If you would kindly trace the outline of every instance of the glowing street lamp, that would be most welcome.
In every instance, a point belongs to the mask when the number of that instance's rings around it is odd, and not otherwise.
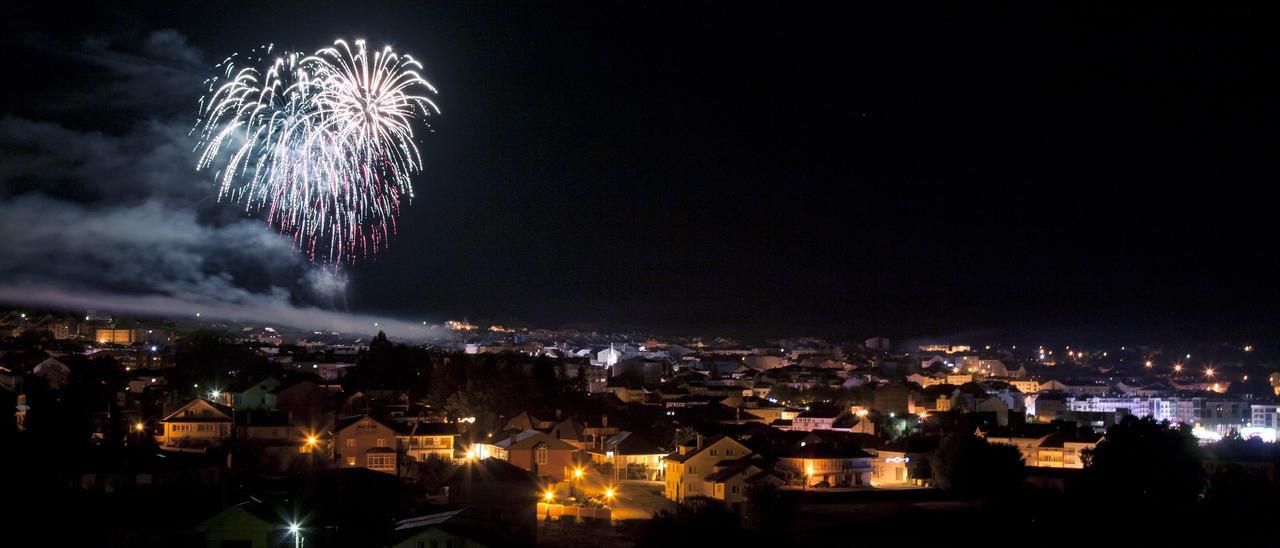
[[[1176,364],[1174,367],[1174,371],[1180,373],[1182,370],[1182,365],[1180,364]]]
[[[610,487],[607,487],[604,492],[604,496],[606,500],[611,502],[615,495],[616,494],[614,488]]]
[[[300,535],[300,526],[296,523],[291,522],[288,526],[289,533],[293,536],[294,544],[294,548],[301,548],[302,543],[302,539]]]
[[[135,431],[140,432],[144,431],[144,423],[140,421],[135,423],[134,427]]]
[[[1205,369],[1205,376],[1208,378],[1213,378],[1214,374],[1214,369],[1210,367]]]
[[[584,471],[582,467],[575,467],[572,472],[572,478],[570,494],[571,497],[577,497],[576,489],[577,490],[576,484],[583,477]]]

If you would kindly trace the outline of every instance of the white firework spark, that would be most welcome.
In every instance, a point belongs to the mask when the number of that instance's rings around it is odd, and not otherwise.
[[[246,211],[266,210],[267,223],[292,237],[312,261],[352,262],[382,248],[394,230],[402,196],[413,199],[412,175],[422,170],[423,160],[415,140],[414,127],[441,110],[431,97],[438,92],[420,73],[422,66],[412,56],[399,54],[387,47],[371,55],[361,39],[352,44],[340,39],[333,46],[308,55],[290,52],[268,59],[272,46],[257,49],[238,64],[236,54],[219,64],[220,75],[208,80],[208,94],[201,99],[200,117],[193,131],[198,137],[199,158],[195,169],[216,169],[220,198],[243,202]]]

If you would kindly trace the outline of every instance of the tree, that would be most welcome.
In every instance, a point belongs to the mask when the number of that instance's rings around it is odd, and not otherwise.
[[[1139,505],[1190,506],[1198,500],[1205,488],[1205,473],[1196,440],[1187,425],[1172,426],[1165,422],[1157,422],[1150,417],[1140,419],[1130,416],[1108,430],[1106,435],[1096,448],[1086,451],[1086,487],[1093,495],[1107,497],[1111,500],[1127,500]]]
[[[494,390],[474,382],[468,382],[463,388],[448,396],[444,405],[444,409],[451,420],[474,417],[474,423],[462,423],[463,429],[475,432],[488,433],[496,430],[499,411],[499,406],[494,397]]]
[[[943,439],[931,458],[930,468],[935,485],[941,488],[972,496],[986,497],[1010,494],[1022,485],[1025,465],[1018,448],[1009,445],[995,444],[971,434],[953,434]]]

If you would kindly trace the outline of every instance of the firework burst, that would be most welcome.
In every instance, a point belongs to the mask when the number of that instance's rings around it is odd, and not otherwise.
[[[312,54],[289,52],[271,56],[272,45],[259,48],[242,57],[234,54],[218,65],[219,75],[209,79],[207,93],[200,101],[200,115],[192,133],[198,137],[196,170],[213,170],[219,185],[219,198],[242,203],[246,212],[266,211],[267,224],[293,237],[296,246],[313,261],[352,262],[385,246],[394,229],[402,198],[413,198],[412,176],[421,170],[424,162],[415,141],[414,128],[441,111],[432,99],[437,90],[420,75],[421,64],[408,55],[397,54],[389,46],[370,54],[362,40],[353,44],[341,40]]]

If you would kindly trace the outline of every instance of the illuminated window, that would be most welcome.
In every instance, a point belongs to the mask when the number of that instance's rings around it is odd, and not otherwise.
[[[540,465],[545,465],[548,461],[548,450],[546,444],[540,444],[535,450],[535,462]]]

